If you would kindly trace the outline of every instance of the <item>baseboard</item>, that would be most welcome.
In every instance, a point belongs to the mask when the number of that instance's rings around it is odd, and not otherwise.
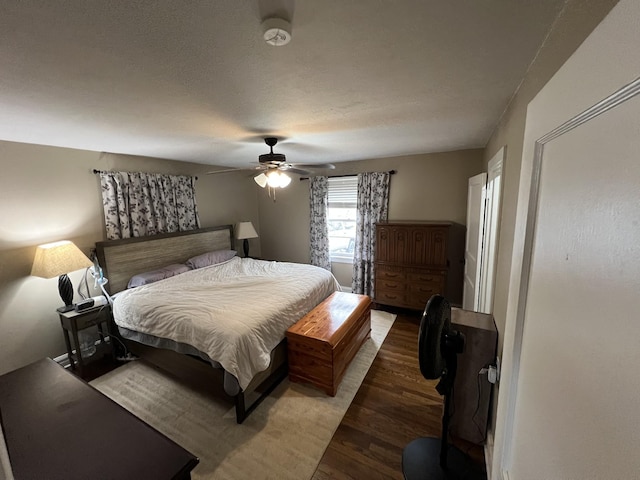
[[[492,461],[494,442],[493,434],[490,430],[487,434],[486,441],[484,447],[485,464],[486,466],[487,478],[490,479],[493,477],[491,476],[492,470]]]
[[[70,363],[69,360],[68,355],[69,354],[65,353],[63,354],[58,356],[52,359],[61,366],[66,369],[70,367]]]
[[[342,292],[352,293],[352,289],[351,287],[341,286],[340,287]]]
[[[61,366],[66,369],[70,368],[70,363],[69,358],[67,353],[58,356],[52,359]],[[110,338],[107,334],[107,336],[105,336],[104,340],[108,342],[112,340]],[[96,340],[94,343],[95,346],[98,347],[100,343],[100,340]],[[72,351],[75,356],[75,350],[76,349],[72,350]]]

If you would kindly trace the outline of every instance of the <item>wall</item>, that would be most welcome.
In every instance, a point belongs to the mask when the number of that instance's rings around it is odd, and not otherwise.
[[[524,80],[515,94],[488,142],[484,154],[484,171],[488,162],[502,146],[506,146],[506,156],[504,166],[504,184],[494,299],[494,307],[493,312],[499,334],[499,353],[502,352],[505,328],[510,276],[516,213],[523,148],[523,142],[527,105],[617,2],[617,0],[568,0],[547,38],[541,47]],[[492,423],[491,432],[495,427],[495,411],[498,395],[498,387],[494,391]]]
[[[466,224],[467,179],[481,171],[483,150],[478,149],[468,150],[356,161],[336,164],[336,169],[330,175],[353,174],[368,171],[380,171],[397,170],[396,174],[391,176],[389,206],[389,220],[448,220]],[[259,211],[261,223],[261,244],[264,257],[284,261],[309,263],[309,194],[308,181],[295,178],[290,186],[276,192],[276,202],[269,198],[266,190],[259,192]],[[333,263],[332,270],[341,285],[351,287],[351,265]]]
[[[640,96],[634,97],[546,143],[541,158],[540,189],[534,205],[529,205],[535,141],[581,112],[590,108],[639,77],[640,61],[636,48],[640,41],[640,3],[635,0],[622,0],[528,105],[527,114],[509,298],[505,331],[505,378],[499,398],[496,438],[496,455],[495,470],[506,468],[510,479],[560,478],[565,479],[638,478],[640,458],[632,453],[640,448],[638,397],[640,389],[638,337],[640,333],[637,317],[640,280],[639,218],[640,166],[637,160],[640,143]],[[536,211],[535,228],[525,241],[525,221]],[[522,276],[523,262],[531,254],[531,272]]]
[[[57,288],[57,279],[43,279],[30,276],[35,247],[40,244],[63,239],[72,240],[86,255],[95,242],[104,240],[103,214],[98,175],[92,174],[92,169],[138,171],[151,171],[160,173],[198,175],[196,194],[202,227],[248,220],[253,222],[259,232],[260,227],[255,185],[251,179],[240,173],[204,175],[211,167],[189,163],[0,141],[0,161],[2,168],[0,179],[0,319],[0,374],[14,369],[46,356],[56,357],[66,351],[56,309],[61,303]],[[76,289],[84,271],[79,271],[69,275]],[[252,252],[260,253],[259,239],[253,239],[251,243]]]
[[[504,173],[504,182],[496,283],[494,303],[494,314],[499,331],[503,332],[507,300],[516,212],[526,113],[528,104],[552,76],[617,2],[619,0],[569,0],[529,70],[517,93],[505,112],[486,146],[484,157],[484,172],[488,162],[502,146],[507,146]]]

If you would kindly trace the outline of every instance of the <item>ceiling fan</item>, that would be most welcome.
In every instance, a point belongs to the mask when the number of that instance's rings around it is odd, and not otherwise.
[[[308,169],[334,169],[336,166],[330,163],[316,164],[296,164],[288,163],[284,154],[273,152],[273,148],[279,140],[275,137],[268,137],[263,139],[270,148],[270,152],[258,156],[258,161],[259,165],[252,169],[262,171],[254,177],[254,181],[262,188],[283,188],[289,185],[291,181],[291,177],[283,172],[288,172],[303,175],[309,175],[314,173]],[[223,173],[238,170],[238,169],[212,171],[210,174]]]

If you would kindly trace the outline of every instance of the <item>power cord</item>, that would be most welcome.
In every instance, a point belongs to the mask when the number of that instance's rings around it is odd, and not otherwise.
[[[90,319],[87,323],[92,325],[98,327],[98,335],[102,341],[106,341],[107,337],[111,340],[115,340],[119,343],[122,348],[124,355],[122,356],[116,357],[116,360],[125,362],[137,360],[139,358],[132,354],[124,343],[117,335],[108,333],[108,335],[105,335],[98,326],[100,322],[97,321],[101,312],[102,312],[105,307],[104,305],[97,309],[94,313],[93,319]]]
[[[486,429],[481,426],[478,422],[477,416],[480,410],[482,393],[481,376],[489,370],[487,368],[483,368],[478,372],[477,379],[477,386],[478,390],[477,395],[477,401],[476,408],[472,416],[472,421],[478,430],[478,433],[482,436],[482,440],[478,443],[484,444],[486,440],[487,435]]]

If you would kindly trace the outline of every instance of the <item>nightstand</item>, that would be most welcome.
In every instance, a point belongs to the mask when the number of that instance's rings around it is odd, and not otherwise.
[[[72,369],[76,371],[76,363],[79,376],[85,378],[86,373],[87,359],[83,359],[78,336],[78,332],[85,329],[96,326],[100,334],[100,340],[92,357],[91,361],[102,358],[106,355],[110,355],[113,361],[115,358],[115,353],[111,342],[110,327],[112,319],[110,305],[100,307],[77,312],[74,310],[59,314],[65,342],[70,363]],[[108,335],[110,341],[104,340]],[[73,349],[72,347],[71,338],[73,341]],[[75,348],[75,354],[72,352]]]

